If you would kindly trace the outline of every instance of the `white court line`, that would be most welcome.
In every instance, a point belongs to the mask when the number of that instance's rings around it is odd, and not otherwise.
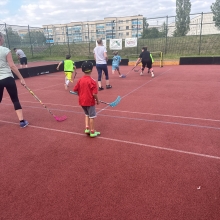
[[[101,139],[116,142],[128,144],[134,145],[147,147],[150,148],[162,150],[178,153],[182,154],[186,154],[196,156],[203,157],[207,158],[220,160],[220,157],[206,154],[202,154],[188,151],[173,149],[174,148],[169,148],[152,145],[144,144],[136,142],[122,140],[99,136],[98,139]],[[85,134],[74,132],[49,128],[42,127],[30,125],[28,125],[28,127],[24,129],[29,129],[27,128],[29,127],[38,129],[51,131],[63,133],[70,134],[74,135],[85,136]],[[18,123],[11,122],[7,121],[0,120],[0,122],[11,124],[19,125],[18,124]]]
[[[199,128],[212,129],[216,130],[220,130],[220,127],[216,127],[210,126],[201,125],[186,123],[173,122],[165,121],[155,120],[139,118],[133,118],[121,116],[108,115],[104,114],[99,114],[99,116],[114,118],[125,119],[129,120],[142,121],[156,123],[168,124],[173,125],[186,126]],[[85,114],[82,111],[78,112],[71,110],[66,110],[56,109],[50,108],[50,110],[55,111],[67,112],[71,112],[79,114]],[[43,109],[42,107],[38,107],[28,106],[23,105],[23,107],[37,109]],[[2,105],[13,105],[11,104],[5,104],[5,103]]]
[[[154,79],[152,79],[148,81],[135,89],[121,97],[121,99],[122,99],[134,92],[146,85],[152,81]],[[163,72],[156,77],[158,77],[162,75],[171,70],[172,69],[170,69],[166,70],[165,72]],[[97,114],[109,107],[110,106],[106,106],[106,107],[97,112]]]
[[[174,115],[160,114],[141,112],[125,111],[121,110],[105,109],[105,111],[114,112],[124,113],[128,113],[138,115],[138,114],[143,115],[148,115],[164,117],[178,118],[183,119],[189,119],[196,120],[207,121],[216,122],[220,122],[220,120],[216,119],[202,118],[192,117],[182,116]],[[81,106],[77,105],[78,106],[72,105],[67,105],[51,103],[43,103],[46,105],[51,105],[67,107],[76,108],[81,108]],[[21,101],[23,104],[23,102],[30,103],[38,104],[40,102],[25,101]],[[7,99],[8,102],[9,100],[11,104],[11,100]],[[103,109],[101,108],[97,108],[96,106],[96,109]],[[59,111],[59,109],[54,109],[57,110]],[[0,104],[4,104],[6,103],[2,103]],[[29,107],[31,106],[26,106]],[[6,105],[8,105],[7,103]]]

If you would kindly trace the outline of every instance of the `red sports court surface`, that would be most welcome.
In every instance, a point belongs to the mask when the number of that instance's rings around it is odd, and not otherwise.
[[[82,109],[78,105],[78,98],[64,90],[64,73],[60,72],[26,79],[27,84],[55,115],[60,116],[65,115],[69,118],[63,122],[57,122],[29,92],[17,82],[19,94],[25,117],[31,124],[25,129],[19,128],[13,107],[7,93],[4,93],[4,98],[0,106],[1,159],[0,198],[0,219],[5,220],[13,219],[20,220],[65,220],[69,219],[80,220],[114,219],[121,220],[173,220],[218,220],[220,215],[220,95],[219,66],[166,66],[162,68],[155,67],[155,79],[145,72],[144,77],[132,71],[125,79],[110,74],[110,81],[113,88],[99,92],[99,99],[109,102],[114,101],[119,94],[122,98],[121,102],[114,108],[101,104],[97,106],[98,116],[96,120],[96,129],[102,133],[100,137],[92,139],[84,134],[84,115]],[[122,67],[121,72],[126,74],[132,67]],[[82,76],[82,71],[78,70],[76,80]],[[95,68],[92,77],[98,78]]]

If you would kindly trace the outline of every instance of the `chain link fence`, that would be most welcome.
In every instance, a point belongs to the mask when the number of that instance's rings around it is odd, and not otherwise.
[[[43,27],[35,27],[14,25],[0,24],[0,30],[5,36],[5,45],[11,49],[16,48],[21,48],[29,58],[50,59],[63,57],[67,54],[70,54],[78,60],[93,57],[93,50],[96,45],[96,39],[101,38],[106,40],[107,49],[109,52],[109,39],[123,39],[123,46],[119,53],[122,57],[127,58],[140,53],[142,46],[147,46],[151,52],[159,51],[163,52],[165,58],[170,59],[182,56],[205,55],[220,55],[220,30],[215,25],[212,13],[190,14],[190,19],[189,30],[186,36],[175,37],[176,24],[175,26],[176,17],[172,16],[149,18],[145,18],[141,16],[129,20],[125,17],[117,18],[109,18],[109,20],[88,22],[75,22],[63,25],[43,25]],[[124,38],[135,38],[138,37],[137,46],[129,48],[125,47]],[[148,25],[146,32],[143,32],[144,29],[145,19]]]

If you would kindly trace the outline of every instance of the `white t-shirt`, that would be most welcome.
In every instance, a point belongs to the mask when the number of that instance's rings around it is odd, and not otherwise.
[[[108,52],[107,51],[105,46],[96,46],[94,49],[93,53],[96,55],[96,64],[107,64],[106,57],[105,59],[104,52]]]
[[[8,77],[14,77],[12,73],[10,68],[6,59],[6,57],[10,51],[8,48],[0,46],[0,80],[4,79]]]
[[[18,54],[19,58],[21,58],[26,57],[25,53],[20,49],[17,49],[16,54],[17,56]]]

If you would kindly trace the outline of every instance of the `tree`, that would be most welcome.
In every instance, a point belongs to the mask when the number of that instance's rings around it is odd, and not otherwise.
[[[147,31],[149,24],[148,25],[147,20],[145,16],[143,19],[143,28],[142,37],[140,38],[145,39],[146,37],[147,33],[148,29]]]
[[[8,47],[12,48],[17,46],[20,45],[21,41],[21,38],[16,31],[13,31],[11,27],[8,27],[6,30],[6,34],[7,36],[5,38],[6,43],[8,46]]]
[[[164,37],[166,33],[164,27],[165,23],[164,22],[163,27],[161,31],[159,31],[159,29],[155,27],[149,27],[149,23],[148,25],[147,20],[144,16],[143,21],[143,31],[141,39],[142,37],[142,39],[151,38],[155,38]]]
[[[188,32],[190,29],[189,25],[190,23],[190,18],[191,4],[190,0],[176,0],[176,19],[175,23],[176,29],[174,32],[174,36],[185,36]]]
[[[220,28],[220,0],[216,0],[215,3],[212,3],[211,8],[211,10],[213,14],[213,21],[215,21],[215,25],[219,30]]]
[[[29,32],[27,32],[24,36],[22,41],[24,42],[22,43],[30,44],[30,41],[33,45],[34,44],[39,44],[43,45],[41,44],[46,43],[46,38],[43,32],[39,31],[31,31],[29,36]],[[31,42],[30,40],[30,36],[31,38]]]

